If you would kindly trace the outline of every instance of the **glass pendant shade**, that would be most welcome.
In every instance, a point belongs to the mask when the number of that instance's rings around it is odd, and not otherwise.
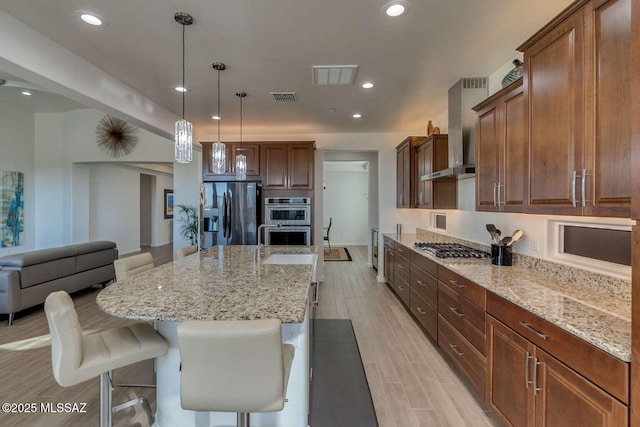
[[[217,141],[212,146],[212,170],[214,174],[221,174],[225,173],[226,148],[224,143]]]
[[[182,119],[175,122],[175,161],[179,163],[192,163],[192,148],[193,144],[192,133],[192,123],[184,119]]]
[[[241,154],[237,154],[236,157],[235,167],[236,177],[237,180],[246,180],[247,163],[247,159],[245,155]]]

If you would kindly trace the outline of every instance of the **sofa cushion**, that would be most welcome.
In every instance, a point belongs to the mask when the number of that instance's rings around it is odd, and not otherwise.
[[[76,257],[76,272],[81,272],[85,271],[106,265],[113,264],[116,254],[115,250],[111,248],[95,252],[80,254]]]
[[[13,270],[32,265],[44,263],[62,258],[75,257],[77,253],[75,246],[67,246],[60,248],[53,248],[33,251],[17,254],[5,256],[0,258],[0,268],[6,270],[10,269],[4,267],[15,267],[10,270]]]
[[[82,254],[95,252],[102,251],[108,249],[115,249],[117,243],[110,241],[93,241],[91,242],[76,244],[66,247],[74,248],[77,250],[77,254],[81,255]]]
[[[20,285],[23,289],[31,286],[38,285],[57,279],[73,275],[76,273],[75,268],[75,257],[69,257],[23,267],[20,270],[21,281]],[[4,271],[13,267],[3,267]]]

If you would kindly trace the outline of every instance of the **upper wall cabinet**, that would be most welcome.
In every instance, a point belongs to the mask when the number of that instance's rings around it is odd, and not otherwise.
[[[261,152],[262,165],[263,189],[313,189],[313,174],[314,142],[302,142],[300,143],[266,143],[262,145],[262,154]]]
[[[476,205],[477,211],[489,211],[522,212],[524,200],[524,190],[526,163],[526,123],[524,90],[521,78],[495,94],[474,108],[478,115],[476,130]]]
[[[412,184],[415,185],[415,181],[411,179],[414,174],[412,169],[415,167],[412,163],[412,148],[416,146],[419,142],[426,138],[423,136],[410,136],[396,147],[397,184],[396,199],[396,206],[399,208],[409,208],[413,207],[412,194]]]
[[[414,154],[413,159],[415,165],[412,179],[415,181],[413,199],[415,208],[440,209],[455,209],[457,206],[457,180],[454,178],[442,180],[421,181],[421,176],[448,168],[448,135],[444,134],[437,134],[430,136],[417,144],[413,150]]]
[[[631,30],[630,21],[630,0],[577,1],[521,46],[525,61],[524,89],[527,100],[528,138],[528,172],[525,189],[526,211],[536,213],[629,217],[630,213],[630,134],[629,59]]]
[[[225,170],[224,174],[214,174],[212,167],[212,146],[213,142],[201,142],[203,159],[203,179],[211,181],[230,180],[235,180],[235,159],[237,154],[244,154],[247,158],[247,180],[260,180],[260,145],[256,143],[245,143],[241,144],[238,142],[226,143],[226,153]]]

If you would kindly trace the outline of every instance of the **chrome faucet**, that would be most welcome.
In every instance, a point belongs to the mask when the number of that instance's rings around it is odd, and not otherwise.
[[[258,246],[262,245],[261,240],[261,232],[263,228],[280,228],[281,226],[281,224],[260,224],[257,231],[258,235]]]

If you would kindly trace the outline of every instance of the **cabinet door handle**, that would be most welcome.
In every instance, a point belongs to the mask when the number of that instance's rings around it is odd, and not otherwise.
[[[423,193],[424,192],[419,192],[419,204],[422,205]]]
[[[534,358],[533,373],[533,379],[534,395],[537,395],[539,391],[542,391],[542,388],[538,388],[537,379],[537,371],[538,365],[542,364],[540,363],[537,358]]]
[[[498,207],[500,207],[502,203],[501,190],[502,186],[503,187],[505,186],[499,182],[498,181],[497,188],[497,203]]]
[[[461,289],[465,287],[463,286],[465,285],[461,284],[455,280],[451,279],[450,282],[452,284],[457,287]]]
[[[396,265],[399,267],[397,268],[404,269],[404,266],[401,264]]]
[[[497,206],[497,195],[496,197],[497,189],[497,183],[494,183],[493,186],[493,194],[494,206]]]
[[[423,315],[425,315],[428,313],[425,310],[420,307],[417,306],[416,308],[419,313]]]
[[[539,332],[533,328],[528,324],[521,321],[519,321],[519,324],[526,329],[534,334],[540,338],[544,340],[547,340],[548,337],[545,335]]]
[[[582,186],[581,190],[582,194],[582,206],[586,208],[587,202],[586,181],[586,178],[588,175],[587,169],[583,169],[582,174]]]
[[[419,285],[423,287],[427,285],[426,284],[420,280],[417,280],[417,282]]]
[[[450,346],[455,353],[456,353],[458,357],[462,357],[464,354],[463,352],[459,352],[457,349],[457,346],[454,344],[450,344]]]
[[[576,186],[577,172],[574,170],[572,174],[572,181],[571,185],[572,189],[572,206],[575,207],[576,207]]]
[[[398,290],[403,291],[406,289],[400,285],[397,285]]]
[[[529,384],[533,384],[533,381],[529,381],[529,362],[532,358],[529,352],[527,350],[525,357],[525,388],[529,388]]]
[[[450,305],[450,309],[456,316],[461,317],[465,316],[464,315],[464,313],[460,313],[457,309],[456,307],[451,307]]]

